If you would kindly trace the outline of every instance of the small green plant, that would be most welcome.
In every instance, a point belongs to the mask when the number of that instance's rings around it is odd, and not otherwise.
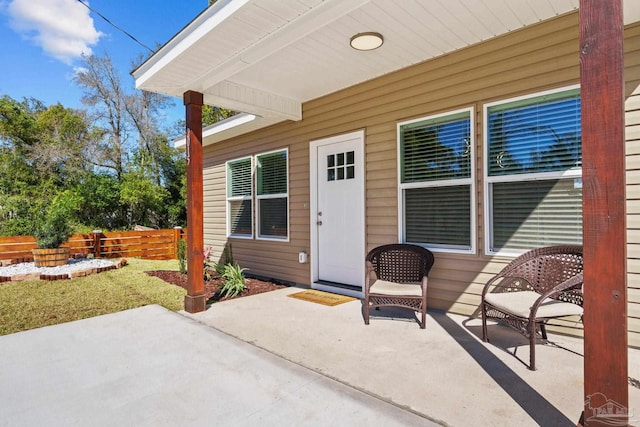
[[[217,263],[213,263],[212,267],[218,276],[222,276],[224,273],[224,264]]]
[[[221,296],[235,297],[241,293],[245,288],[245,279],[244,274],[245,268],[240,268],[239,264],[226,264],[224,267],[224,273],[222,274],[224,281],[221,287]]]
[[[57,195],[47,209],[44,217],[34,228],[33,234],[36,239],[39,248],[46,249],[58,248],[63,243],[68,240],[73,233],[73,228],[70,222],[76,208],[77,200],[70,192],[67,191]]]
[[[210,246],[205,246],[203,254],[203,273],[205,281],[210,281],[213,277],[212,271],[218,271],[218,266],[211,262],[210,255],[211,257],[212,247]],[[187,251],[186,242],[181,239],[178,244],[178,252],[179,270],[181,274],[187,273]]]
[[[180,239],[178,242],[177,254],[178,258],[179,266],[179,270],[181,274],[186,274],[187,270],[187,265],[186,242],[184,239]]]
[[[211,266],[216,272],[218,276],[223,276],[225,272],[226,265],[236,265],[236,264],[233,258],[231,242],[225,245],[222,253],[221,258],[219,263],[213,263]]]

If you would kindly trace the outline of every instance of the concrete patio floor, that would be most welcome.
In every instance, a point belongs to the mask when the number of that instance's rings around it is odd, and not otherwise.
[[[528,340],[506,327],[497,325],[489,327],[490,345],[481,341],[481,320],[431,310],[428,314],[426,329],[421,331],[411,312],[392,309],[380,310],[367,327],[363,324],[360,300],[330,307],[285,296],[301,289],[287,288],[277,291],[215,304],[205,312],[187,316],[304,367],[446,426],[576,426],[583,407],[583,344],[581,339],[550,334],[550,344],[537,345],[537,371],[527,370],[529,355]],[[637,415],[632,424],[640,426],[640,389],[630,386],[629,410]],[[640,379],[640,350],[629,350],[629,376]]]
[[[437,426],[428,420],[340,383],[159,306],[148,306],[118,313],[13,334],[0,337],[0,426],[46,426],[50,427],[89,426],[336,426],[342,425]]]
[[[480,321],[432,310],[428,314],[426,330],[420,330],[412,313],[399,310],[381,310],[368,326],[363,325],[360,300],[330,307],[287,297],[301,288],[286,289],[218,303],[200,314],[174,313],[155,305],[0,337],[0,426],[164,426],[257,426],[436,426],[575,426],[582,410],[583,378],[582,340],[551,334],[551,344],[537,346],[538,371],[529,371],[525,364],[529,357],[527,341],[504,326],[490,326],[491,344],[482,343]],[[629,351],[629,376],[640,379],[640,350]],[[640,414],[640,389],[630,386],[630,411]],[[637,415],[631,424],[640,426]]]

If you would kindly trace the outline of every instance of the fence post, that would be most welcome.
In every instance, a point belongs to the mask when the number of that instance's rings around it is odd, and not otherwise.
[[[172,254],[174,259],[178,259],[178,250],[182,233],[182,227],[178,226],[176,226],[172,229],[174,230],[173,239],[173,252]]]
[[[93,250],[94,258],[100,258],[101,256],[101,238],[102,230],[94,230],[92,231],[93,235]]]

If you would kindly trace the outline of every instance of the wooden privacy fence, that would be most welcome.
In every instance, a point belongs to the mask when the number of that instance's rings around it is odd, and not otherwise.
[[[143,259],[151,259],[164,260],[177,258],[177,250],[179,239],[186,239],[186,229],[178,228],[174,229],[112,232],[102,232],[98,231],[90,233],[76,234],[62,245],[71,248],[71,256],[83,256],[92,255],[97,258],[134,257],[139,257]],[[34,260],[30,250],[37,248],[36,239],[31,236],[0,236],[0,260],[16,260],[20,262],[26,262]]]

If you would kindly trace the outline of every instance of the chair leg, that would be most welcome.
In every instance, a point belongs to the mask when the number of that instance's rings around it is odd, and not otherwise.
[[[535,364],[535,355],[536,333],[536,323],[534,322],[530,322],[529,329],[530,329],[529,333],[530,337],[530,362],[529,369],[533,371],[537,370],[536,369]]]
[[[545,323],[541,323],[540,326],[541,333],[544,340],[547,340],[547,335],[546,330]]]
[[[366,297],[364,301],[363,299],[363,316],[365,325],[369,325],[369,302],[367,298]]]
[[[483,303],[482,308],[482,328],[483,338],[483,342],[489,342],[488,337],[487,331],[486,316],[486,307]]]
[[[426,325],[426,307],[423,306],[421,312],[421,326],[420,324],[421,329],[425,329]]]

